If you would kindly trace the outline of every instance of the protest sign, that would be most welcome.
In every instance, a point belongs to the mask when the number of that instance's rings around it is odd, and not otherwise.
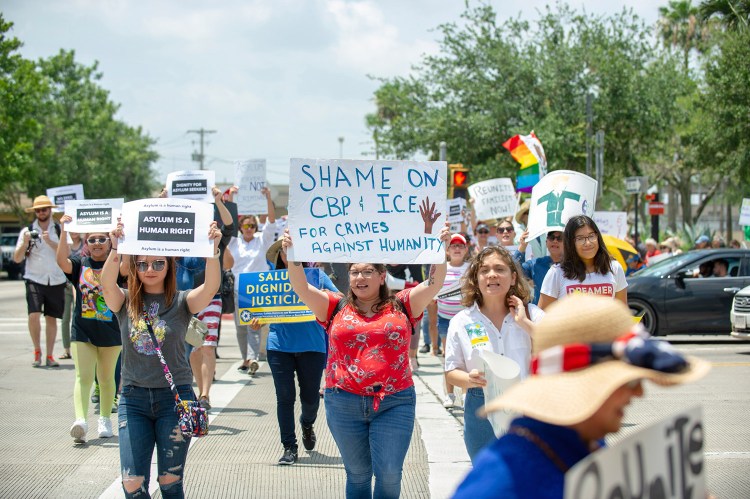
[[[446,175],[447,166],[445,162],[346,160],[332,159],[292,159],[290,163],[289,204],[289,228],[293,243],[289,255],[289,261],[401,263],[441,263],[445,261],[445,249],[438,236],[445,223]]]
[[[76,184],[74,185],[70,185],[46,189],[46,194],[57,207],[51,210],[55,213],[63,213],[65,210],[65,202],[72,200],[81,200],[85,199],[84,195],[83,184]]]
[[[520,380],[520,366],[513,360],[503,355],[482,349],[474,349],[467,366],[470,370],[475,368],[484,371],[487,382],[483,389],[486,404],[500,395],[514,384]],[[496,436],[500,436],[506,432],[510,422],[516,414],[511,411],[499,410],[487,415]]]
[[[267,186],[266,173],[266,159],[255,159],[253,160],[236,161],[235,166],[235,184],[240,190],[234,195],[234,200],[237,204],[239,213],[244,214],[267,214],[268,210],[268,205],[266,197],[261,193],[261,189]]]
[[[244,325],[249,324],[253,318],[258,318],[260,324],[308,322],[315,320],[315,316],[300,300],[298,296],[292,289],[286,269],[262,272],[244,273],[239,275],[238,301],[240,323]],[[305,268],[305,275],[308,282],[316,288],[320,288],[320,268]]]
[[[547,174],[533,187],[528,223],[528,241],[550,231],[562,231],[569,218],[578,215],[586,215],[590,217],[594,214],[597,188],[597,181],[581,173],[565,170],[559,170]]]
[[[514,186],[512,180],[508,178],[497,178],[495,179],[483,181],[469,186],[469,192],[474,201],[474,210],[477,220],[491,220],[515,215],[517,200]]]
[[[740,211],[739,225],[744,226],[750,226],[750,198],[743,198]]]
[[[616,445],[596,451],[570,469],[565,476],[565,499],[579,499],[640,497],[655,498],[677,497],[684,498],[705,498],[704,431],[700,406],[694,406],[662,420],[622,439]]]
[[[114,199],[82,200],[74,200],[66,201],[65,208],[65,214],[71,216],[72,220],[66,224],[66,231],[80,233],[109,233],[117,225],[117,219],[120,215],[123,202],[122,198]]]
[[[595,211],[592,217],[599,229],[601,233],[611,235],[619,239],[626,239],[628,229],[626,212],[617,212]]]
[[[187,199],[169,198],[153,198],[129,202],[122,205],[122,217],[124,236],[118,243],[118,251],[122,254],[139,255],[212,257],[214,253],[213,243],[208,237],[210,226],[213,220],[213,205],[204,202]]]
[[[182,171],[172,172],[167,175],[166,184],[169,198],[191,199],[213,204],[214,200],[212,193],[212,189],[215,184],[215,172],[211,170],[193,170],[189,171]]]
[[[447,199],[447,219],[450,224],[450,229],[452,233],[461,232],[462,224],[466,222],[465,218],[466,214],[466,200],[462,198]]]

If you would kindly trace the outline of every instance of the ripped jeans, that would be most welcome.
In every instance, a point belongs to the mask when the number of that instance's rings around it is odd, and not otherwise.
[[[161,494],[165,498],[183,498],[183,475],[190,439],[183,437],[177,425],[177,416],[174,396],[169,388],[144,388],[131,385],[122,386],[118,409],[119,445],[123,489],[127,498],[150,498],[148,491],[152,455],[155,445],[157,450],[158,470]],[[177,388],[181,398],[185,400],[196,400],[191,385],[179,385]],[[141,481],[140,487],[136,487],[137,482],[133,480]]]

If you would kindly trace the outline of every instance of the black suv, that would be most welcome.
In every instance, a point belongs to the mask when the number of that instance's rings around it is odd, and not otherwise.
[[[19,235],[19,233],[2,233],[0,236],[0,247],[2,251],[2,270],[5,270],[8,274],[8,278],[12,280],[17,280],[23,276],[24,272],[25,263],[23,262],[19,264],[13,261],[13,255]]]

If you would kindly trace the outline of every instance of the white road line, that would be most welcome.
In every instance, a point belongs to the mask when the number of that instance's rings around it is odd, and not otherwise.
[[[211,402],[212,408],[209,415],[209,434],[206,438],[210,438],[210,424],[248,383],[253,379],[247,375],[236,370],[240,363],[239,361],[233,365],[229,369],[220,379],[224,383],[214,384],[211,388]],[[102,499],[109,499],[122,498],[124,494],[122,488],[121,475],[99,496]],[[153,495],[155,491],[159,489],[157,480],[158,476],[157,461],[156,453],[154,453],[151,465],[149,489],[149,494]],[[197,439],[192,439],[190,446],[194,444]],[[261,362],[261,367],[266,363]]]

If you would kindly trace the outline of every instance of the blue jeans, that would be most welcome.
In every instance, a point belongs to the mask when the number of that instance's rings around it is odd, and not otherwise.
[[[467,391],[464,412],[464,440],[467,451],[473,463],[476,456],[480,450],[490,443],[495,441],[496,437],[488,419],[476,415],[476,413],[485,403],[484,393],[482,388],[469,388]]]
[[[190,438],[183,437],[179,429],[174,396],[169,388],[160,388],[152,389],[128,385],[122,387],[120,401],[118,408],[119,446],[123,483],[126,479],[143,477],[142,487],[129,494],[123,485],[126,498],[149,498],[148,489],[150,468],[153,451],[156,445],[159,477],[176,476],[180,478],[175,482],[159,486],[163,498],[184,498],[182,481]],[[177,387],[181,398],[185,400],[196,400],[191,385],[181,385]]]
[[[325,367],[326,355],[320,352],[306,352],[294,353],[272,350],[268,350],[267,359],[273,378],[277,401],[277,416],[280,432],[281,442],[284,447],[297,447],[297,441],[295,432],[294,409],[296,396],[295,377],[296,373],[300,391],[301,412],[300,423],[305,426],[309,426],[315,423],[320,403],[319,391],[322,374]]]
[[[407,453],[414,427],[416,396],[414,386],[391,395],[387,395],[380,404],[378,411],[373,411],[373,397],[356,395],[346,391],[334,388],[325,390],[325,406],[328,425],[341,454],[346,473],[346,499],[374,498],[381,499],[398,498],[400,493],[403,463]],[[372,491],[372,477],[374,473],[376,485]]]

